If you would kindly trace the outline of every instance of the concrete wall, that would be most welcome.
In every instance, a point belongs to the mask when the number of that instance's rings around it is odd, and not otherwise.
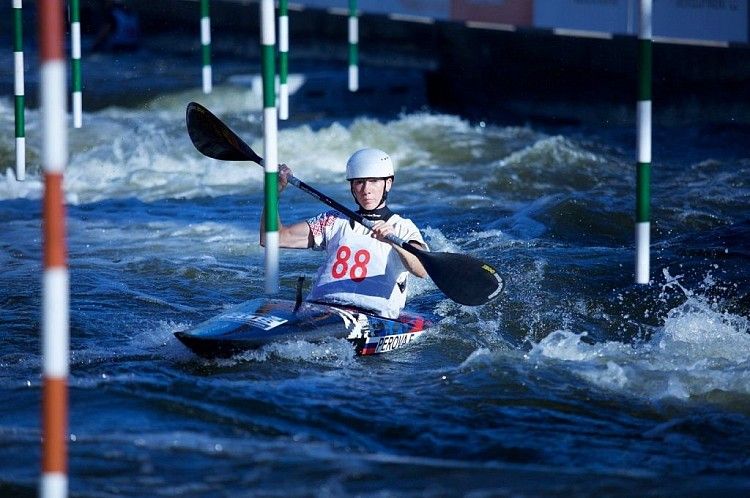
[[[363,66],[373,68],[405,68],[422,71],[425,75],[427,100],[431,106],[476,117],[511,116],[518,111],[518,102],[548,102],[551,113],[565,119],[565,102],[615,104],[631,109],[635,107],[637,41],[633,35],[615,36],[611,39],[559,36],[552,31],[533,28],[517,28],[513,31],[470,28],[464,22],[436,21],[431,23],[398,21],[379,14],[363,14],[360,21],[360,61]],[[682,106],[686,101],[710,111],[715,105],[750,106],[750,48],[746,45],[719,47],[656,43],[654,47],[654,107]],[[347,17],[318,9],[290,11],[291,61],[293,70],[300,71],[320,63],[333,66],[346,64]],[[211,7],[215,62],[241,54],[258,54],[258,3],[254,1],[212,0]],[[171,48],[192,53],[198,49],[199,3],[194,0],[131,0],[131,5],[140,14],[144,35],[154,37],[173,32],[181,35],[180,40],[195,38],[194,42]],[[93,12],[95,4],[92,0],[82,0],[83,12]],[[26,37],[36,37],[34,24]],[[83,13],[84,31],[89,30]],[[419,77],[413,84],[423,85]]]
[[[428,72],[428,94],[431,104],[464,112],[471,106],[484,110],[498,109],[501,113],[509,99],[540,99],[546,101],[604,101],[635,105],[637,41],[633,35],[615,36],[611,39],[560,36],[547,29],[519,28],[514,31],[469,28],[464,23],[445,21],[429,23],[394,21],[383,15],[363,14],[360,22],[361,58],[362,64],[376,66],[407,66],[421,68]],[[677,106],[682,98],[750,102],[750,50],[747,45],[720,47],[657,43],[654,47],[654,99]],[[329,62],[344,62],[346,57],[346,17],[315,9],[290,12],[292,63],[311,57],[327,58]],[[257,43],[258,23],[258,3],[215,0],[212,4],[212,20],[215,40],[222,37],[241,37],[248,40],[239,43]],[[179,25],[197,24],[197,3],[180,0],[133,0],[143,16],[144,29],[158,31]]]

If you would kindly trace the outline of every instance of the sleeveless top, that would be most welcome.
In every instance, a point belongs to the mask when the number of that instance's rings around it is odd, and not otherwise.
[[[307,220],[314,240],[313,250],[326,250],[326,261],[319,269],[307,300],[337,304],[350,305],[374,311],[385,318],[397,318],[405,305],[408,271],[403,264],[398,253],[391,245],[372,238],[369,230],[358,223],[352,223],[338,211],[329,211]],[[411,220],[392,214],[387,222],[395,227],[395,235],[404,240],[418,242],[426,246],[420,232]]]

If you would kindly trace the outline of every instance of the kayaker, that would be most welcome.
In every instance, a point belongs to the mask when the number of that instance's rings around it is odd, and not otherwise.
[[[361,215],[376,222],[372,231],[350,220],[335,210],[324,212],[312,218],[286,226],[278,222],[279,246],[286,248],[308,248],[326,251],[326,260],[319,269],[307,300],[311,301],[354,306],[374,311],[384,317],[397,318],[405,304],[408,273],[421,278],[427,275],[422,263],[414,256],[385,238],[391,233],[425,251],[427,247],[419,230],[413,222],[394,213],[387,207],[386,200],[394,181],[394,167],[390,156],[380,149],[365,148],[354,153],[346,163],[346,178],[350,183],[350,189]],[[278,195],[286,188],[293,171],[283,163],[279,168]],[[260,243],[265,246],[265,213],[261,214]]]

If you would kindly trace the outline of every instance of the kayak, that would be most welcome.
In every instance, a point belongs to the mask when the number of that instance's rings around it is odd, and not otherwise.
[[[357,355],[370,355],[397,350],[409,344],[432,325],[430,318],[404,311],[397,319],[383,318],[369,311],[314,302],[299,302],[281,299],[257,298],[237,305],[187,330],[175,332],[175,336],[194,353],[205,358],[225,358],[273,343],[300,340],[312,342],[333,338],[347,339],[353,346]]]

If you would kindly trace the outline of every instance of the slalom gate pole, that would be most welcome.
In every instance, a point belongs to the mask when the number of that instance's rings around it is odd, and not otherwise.
[[[81,41],[80,18],[80,0],[70,0],[71,32],[72,86],[72,90],[73,122],[74,128],[82,128],[82,87],[81,64]]]
[[[279,243],[278,220],[278,190],[277,116],[275,88],[275,27],[274,4],[273,0],[260,0],[262,70],[264,111],[263,115],[264,135],[264,196],[266,240],[265,251],[265,290],[267,294],[277,294],[279,287]]]
[[[68,154],[66,116],[66,73],[64,49],[64,21],[62,0],[38,0],[41,74],[41,91],[42,159],[44,174],[43,233],[42,348],[43,378],[42,423],[42,472],[39,496],[46,498],[66,497],[68,490],[67,463],[69,344],[69,281],[67,261],[63,176]]]
[[[212,77],[211,54],[211,34],[210,11],[209,0],[201,0],[200,8],[201,10],[201,35],[202,57],[202,86],[204,95],[212,93]]]
[[[25,99],[24,66],[22,15],[22,0],[13,0],[14,38],[14,89],[15,111],[15,136],[16,164],[15,172],[17,180],[21,181],[25,180],[25,173],[26,169],[25,160]]]
[[[348,35],[349,48],[348,55],[349,72],[348,83],[349,90],[352,92],[357,92],[359,85],[358,56],[359,35],[357,9],[357,0],[349,0]]]
[[[288,65],[289,33],[288,0],[279,0],[279,79],[280,83],[279,90],[279,119],[283,120],[287,120],[289,116],[289,106],[288,102],[289,96],[287,78],[288,80]]]
[[[638,83],[637,124],[637,150],[636,231],[636,284],[648,284],[650,277],[650,187],[651,165],[652,111],[652,0],[640,0],[640,22],[638,44]]]

